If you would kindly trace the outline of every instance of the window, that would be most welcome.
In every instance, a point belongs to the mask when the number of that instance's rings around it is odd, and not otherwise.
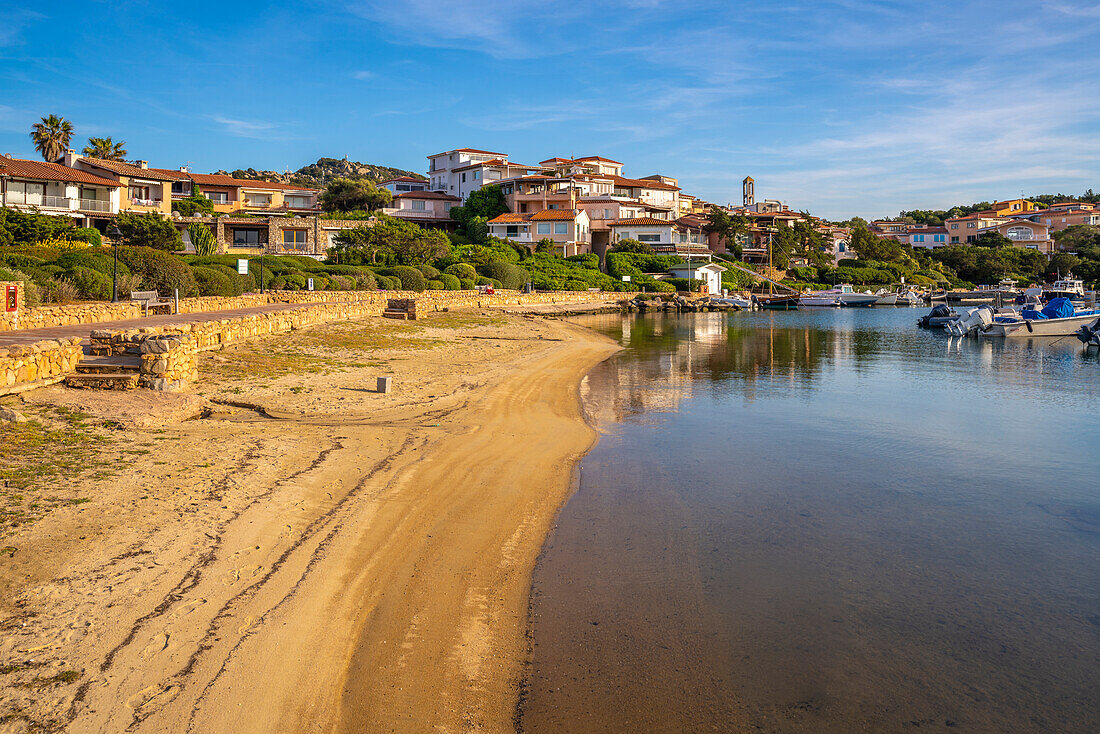
[[[661,234],[638,234],[637,239],[641,242],[661,242]]]
[[[216,204],[224,204],[228,203],[228,196],[227,192],[203,192],[206,197]]]
[[[478,181],[481,177],[481,171],[479,170],[474,170],[473,173],[473,180]]]
[[[554,225],[554,235],[566,235],[568,232],[568,224],[565,222],[555,222]]]
[[[246,205],[252,207],[270,207],[272,199],[271,195],[253,195],[246,195]]]
[[[284,249],[302,250],[306,249],[307,230],[283,230],[282,235]]]
[[[951,239],[951,243],[959,243],[959,237],[957,236],[952,236]]]
[[[298,208],[300,209],[309,208],[309,198],[302,196],[286,196],[285,201],[288,208]]]
[[[174,194],[190,194],[190,182],[184,181],[173,181],[171,187],[171,192]]]
[[[128,195],[131,200],[150,200],[150,188],[147,186],[138,186],[130,185],[128,191]]]
[[[550,223],[537,223],[537,234],[542,235],[550,235],[551,231]]]
[[[463,172],[461,178],[462,182],[466,182],[467,175],[466,172]]]
[[[938,235],[934,235],[934,242],[944,242],[946,236],[937,234]]]
[[[85,200],[94,201],[97,199],[97,190],[94,188],[81,187],[79,192],[79,196],[81,200]]]
[[[507,225],[505,231],[506,233],[506,237],[510,238],[519,237],[519,229],[518,225]]]
[[[235,247],[257,247],[261,245],[260,230],[250,229],[234,229],[232,236],[232,245]]]
[[[958,224],[956,223],[952,223],[951,225],[951,229],[958,229]]]
[[[968,222],[967,225],[968,228],[976,228],[977,224],[976,222]]]
[[[612,217],[612,210],[607,208],[606,207],[603,211],[603,218],[606,219],[611,219]]]
[[[501,171],[491,169],[486,172],[486,178],[489,180],[499,180],[501,177]]]
[[[1010,240],[1027,240],[1034,239],[1032,232],[1028,227],[1012,227],[1007,230],[1006,235]]]
[[[914,242],[924,242],[924,235],[913,235],[912,238]]]
[[[425,211],[426,207],[426,201],[419,199],[415,199],[411,201],[411,209],[415,211]]]

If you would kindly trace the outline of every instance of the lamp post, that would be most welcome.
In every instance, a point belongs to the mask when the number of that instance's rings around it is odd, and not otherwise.
[[[118,303],[118,245],[122,234],[117,224],[113,225],[108,233],[112,241],[113,258],[114,262],[112,285],[112,303]]]

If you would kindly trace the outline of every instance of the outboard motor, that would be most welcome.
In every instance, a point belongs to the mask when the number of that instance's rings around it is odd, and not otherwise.
[[[944,324],[944,329],[950,334],[957,336],[972,336],[979,330],[986,330],[993,322],[993,312],[990,306],[981,306],[969,311],[958,319]]]
[[[1100,346],[1100,319],[1091,325],[1082,325],[1074,334],[1080,341],[1086,345],[1093,346]]]

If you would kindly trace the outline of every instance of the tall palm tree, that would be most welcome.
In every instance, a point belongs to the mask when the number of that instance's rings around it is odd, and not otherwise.
[[[97,158],[105,160],[116,161],[123,161],[127,153],[125,147],[125,140],[115,143],[111,137],[100,138],[91,136],[88,140],[88,145],[84,147],[82,154],[87,157]]]
[[[41,118],[41,122],[34,124],[30,135],[36,148],[47,162],[53,162],[61,158],[68,147],[73,133],[73,123],[52,114],[47,117]]]

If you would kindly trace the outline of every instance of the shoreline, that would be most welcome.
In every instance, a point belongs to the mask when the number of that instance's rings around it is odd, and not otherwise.
[[[558,512],[570,495],[575,465],[599,438],[583,414],[578,386],[591,368],[620,348],[594,332],[564,321],[482,314],[480,323],[448,336],[428,320],[410,325],[367,323],[380,333],[408,333],[413,354],[399,347],[387,355],[399,389],[386,397],[358,387],[375,367],[353,366],[301,387],[301,374],[290,373],[244,388],[216,372],[238,352],[278,354],[274,342],[246,345],[204,357],[220,396],[273,407],[266,417],[240,409],[158,430],[150,443],[126,435],[130,471],[81,507],[65,507],[8,536],[18,551],[1,569],[0,585],[17,603],[5,605],[1,662],[26,668],[0,678],[0,716],[79,731],[326,731],[511,730],[526,659],[527,607],[534,564]],[[58,669],[77,677],[50,683],[45,696],[26,693],[22,687]],[[38,391],[33,405],[48,404],[64,391]],[[288,341],[311,338],[307,329]]]

